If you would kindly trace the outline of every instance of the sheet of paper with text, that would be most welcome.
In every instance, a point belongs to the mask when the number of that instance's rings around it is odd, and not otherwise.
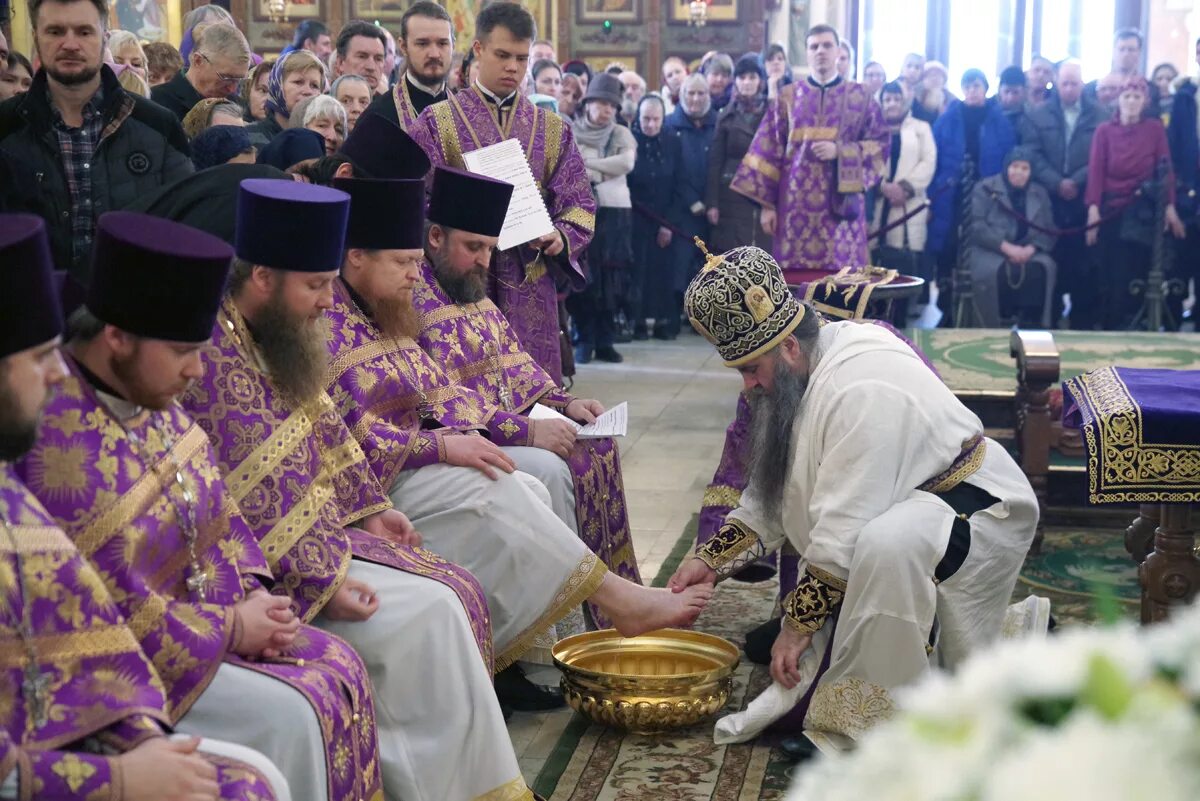
[[[554,232],[554,226],[519,141],[515,139],[507,139],[501,142],[464,154],[464,161],[468,171],[513,185],[514,189],[499,238],[498,248],[502,250],[509,249]]]

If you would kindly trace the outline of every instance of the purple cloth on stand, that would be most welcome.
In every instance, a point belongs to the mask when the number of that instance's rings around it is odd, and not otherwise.
[[[1200,371],[1184,371],[1106,367],[1063,382],[1063,426],[1081,429],[1086,449],[1090,503],[1186,503],[1200,501]]]

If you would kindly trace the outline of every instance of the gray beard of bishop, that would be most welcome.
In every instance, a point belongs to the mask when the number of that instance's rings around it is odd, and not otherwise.
[[[749,483],[767,515],[776,519],[781,515],[784,490],[790,473],[792,454],[791,446],[793,429],[809,379],[808,374],[791,369],[780,360],[776,364],[773,389],[770,393],[757,389],[750,392],[751,423],[748,471]]]

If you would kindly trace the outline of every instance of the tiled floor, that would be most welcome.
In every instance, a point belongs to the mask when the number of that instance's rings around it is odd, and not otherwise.
[[[635,343],[617,346],[626,359],[620,366],[595,362],[579,367],[573,392],[578,396],[596,398],[609,407],[626,400],[629,404],[629,433],[621,442],[624,483],[635,550],[644,581],[653,579],[693,514],[699,510],[701,498],[721,455],[725,429],[732,419],[741,382],[736,372],[725,367],[708,342],[689,332],[672,342]],[[532,784],[573,713],[568,708],[547,714],[515,713],[508,728],[526,780]],[[556,684],[552,670],[531,676],[541,683]]]

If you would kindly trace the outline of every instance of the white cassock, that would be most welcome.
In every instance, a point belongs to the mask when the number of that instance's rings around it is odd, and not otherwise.
[[[735,716],[717,723],[722,741],[748,739],[812,691],[804,729],[854,738],[892,712],[892,692],[919,679],[933,665],[952,668],[970,653],[997,639],[1018,572],[1035,533],[1039,510],[1032,488],[1016,463],[998,443],[984,438],[981,458],[958,475],[969,474],[962,482],[993,496],[967,519],[966,555],[954,573],[938,584],[934,575],[948,555],[956,513],[940,495],[917,489],[960,463],[965,444],[983,435],[983,425],[901,339],[879,326],[840,321],[822,328],[809,381],[793,431],[791,464],[780,513],[772,519],[761,510],[752,484],[729,517],[755,533],[768,553],[788,541],[802,556],[801,575],[810,567],[847,582],[836,620],[826,620],[800,661],[801,687],[789,692],[776,685],[763,694],[768,710],[759,709],[753,724]],[[964,539],[956,537],[959,557]]]
[[[400,472],[389,494],[396,508],[404,512],[424,538],[424,547],[470,571],[484,588],[492,621],[497,672],[525,657],[540,635],[578,608],[599,587],[608,569],[553,511],[546,487],[533,477],[518,470],[512,474],[500,473],[495,481],[473,468],[437,464]]]
[[[460,600],[450,588],[434,580],[370,562],[353,559],[347,575],[374,588],[380,607],[367,621],[331,621],[320,615],[312,623],[348,641],[360,655],[371,678],[378,731],[381,770],[386,797],[410,801],[471,801],[479,798],[520,799],[527,791],[488,672]]]

